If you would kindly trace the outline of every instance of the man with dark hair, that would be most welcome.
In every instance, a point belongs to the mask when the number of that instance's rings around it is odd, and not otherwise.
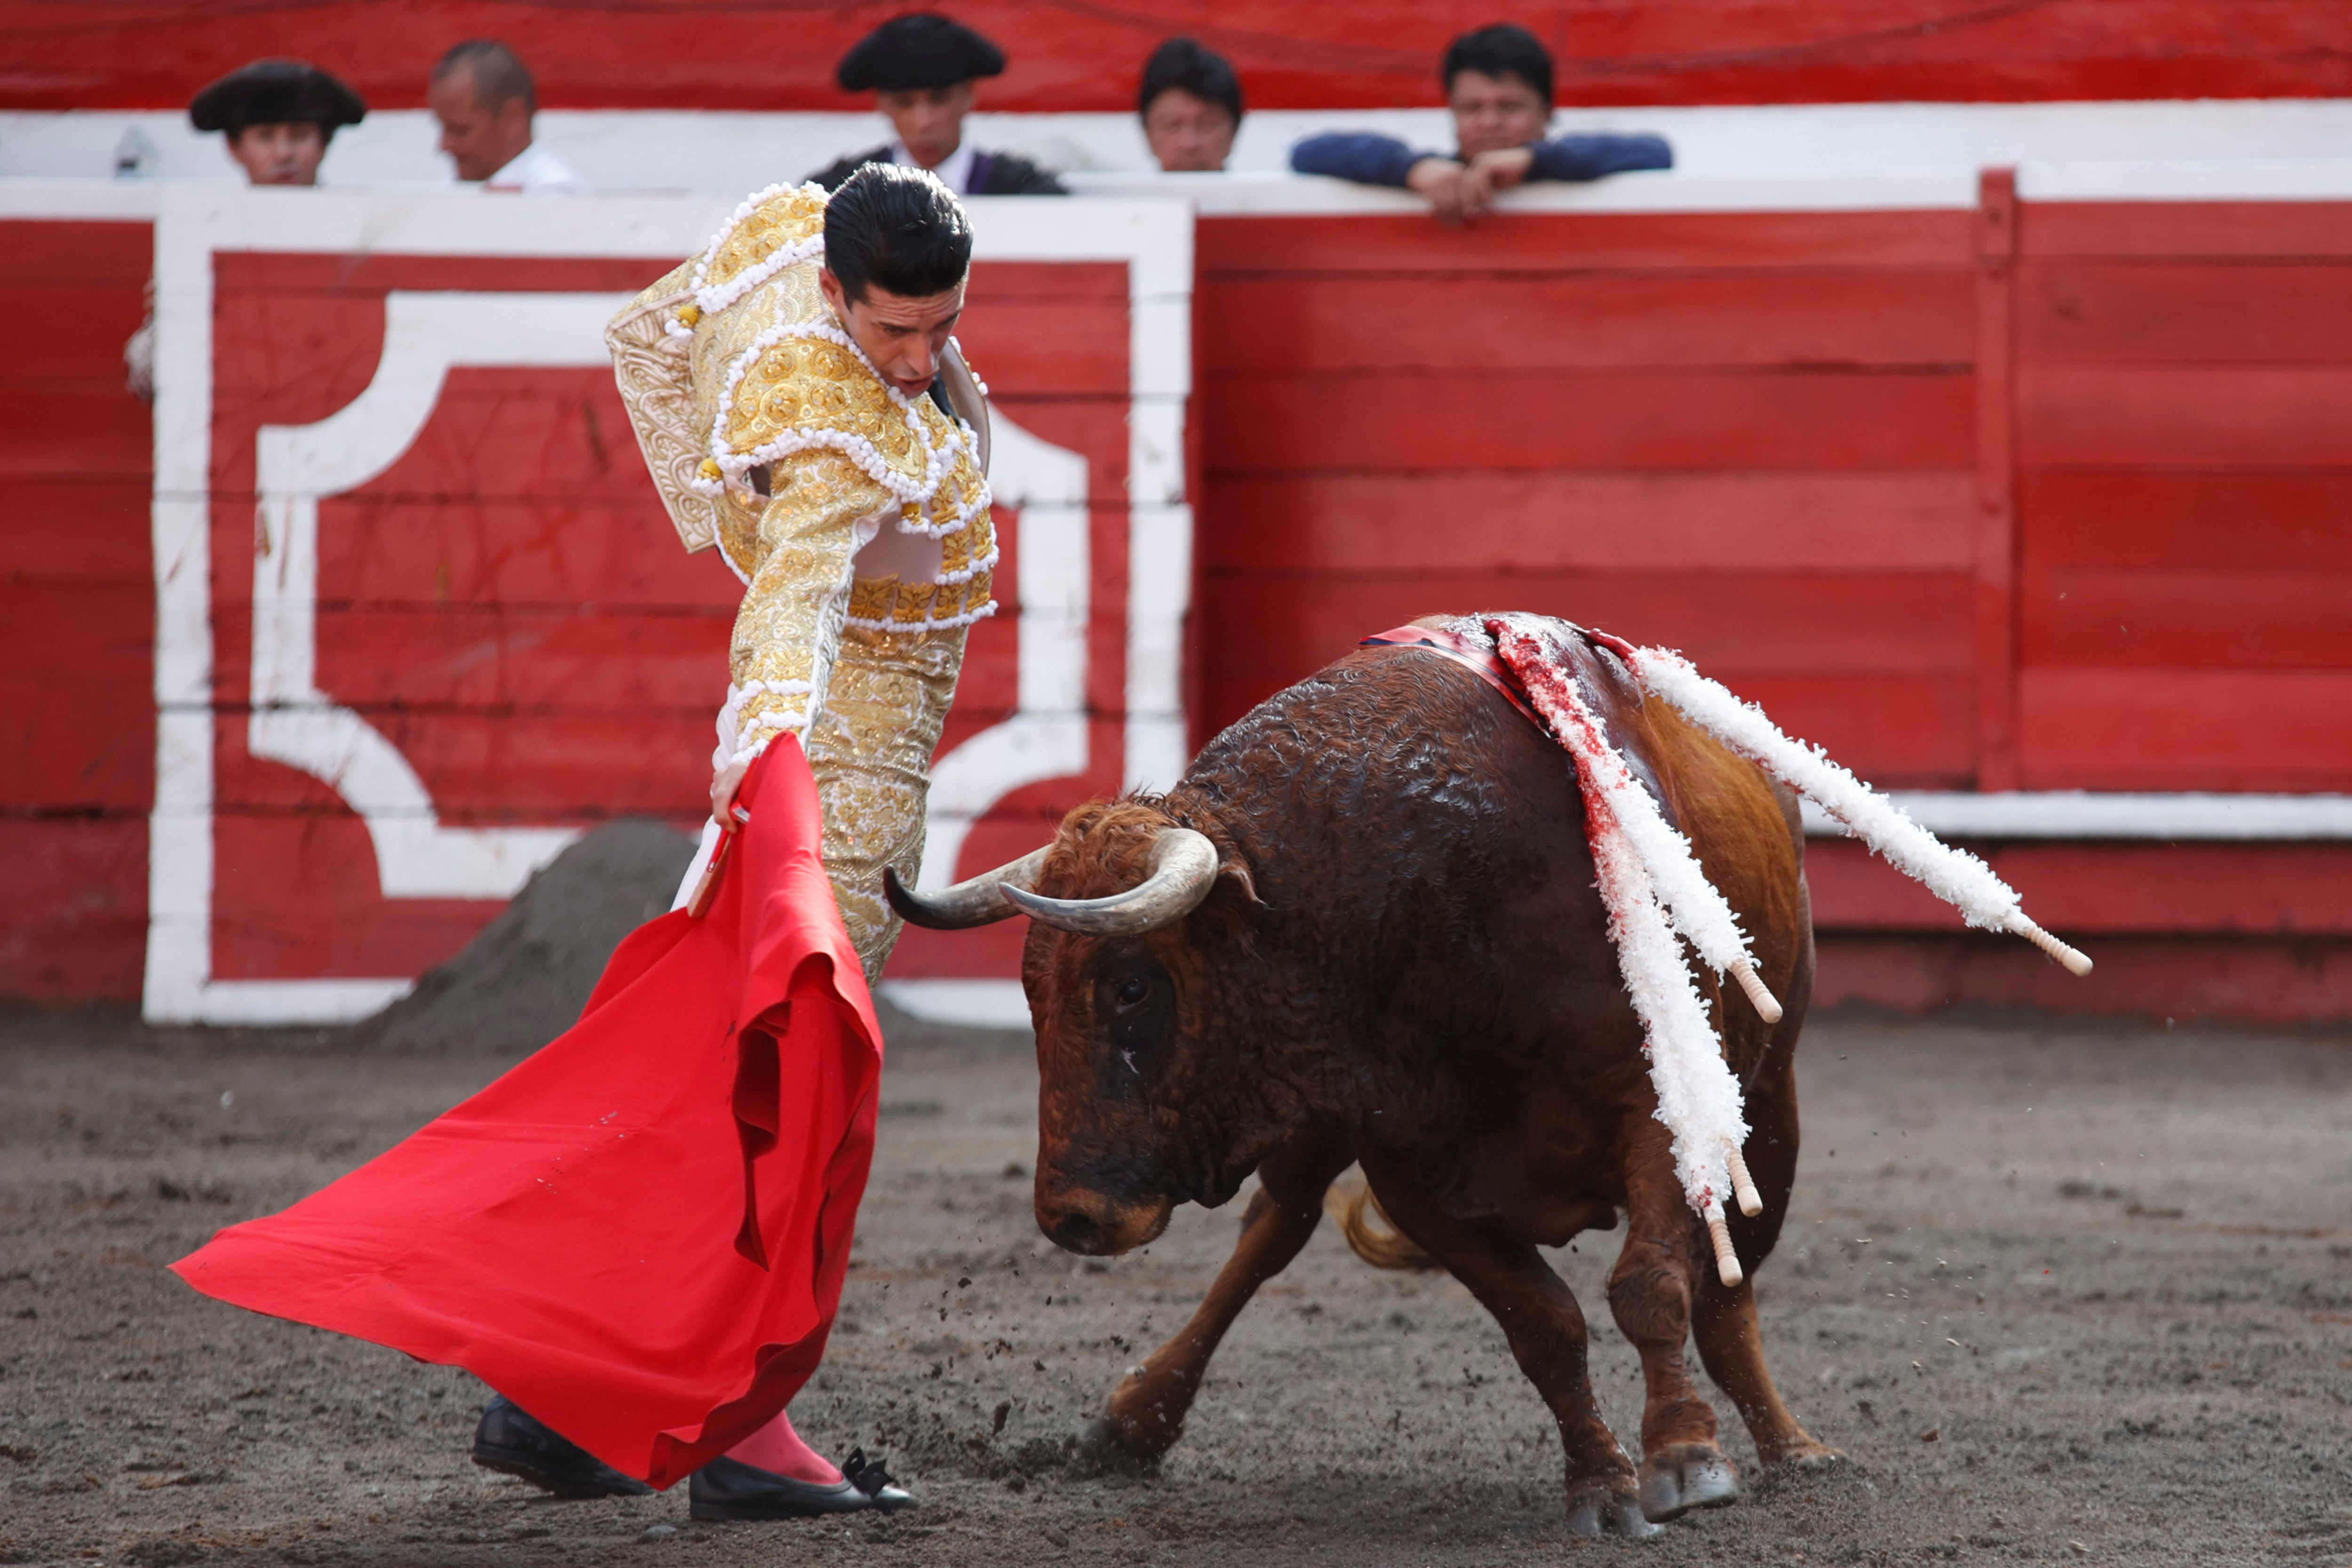
[[[1146,63],[1139,92],[1139,112],[1152,155],[1163,172],[1222,172],[1231,153],[1244,110],[1238,77],[1229,60],[1187,36],[1163,41]]]
[[[875,91],[877,107],[893,123],[895,142],[840,160],[809,178],[827,190],[837,189],[856,169],[874,164],[898,164],[932,172],[957,195],[1066,195],[1055,176],[1017,155],[975,150],[963,138],[963,121],[972,107],[974,81],[1003,73],[1006,58],[987,37],[943,16],[918,12],[887,21],[851,48],[839,63],[835,79],[845,92]]]
[[[522,60],[502,42],[473,38],[452,47],[435,67],[428,86],[428,103],[441,127],[438,149],[452,158],[458,180],[483,183],[487,189],[540,194],[585,194],[590,185],[557,155],[534,140],[536,84]]]
[[[1673,153],[1664,139],[1652,134],[1571,133],[1546,139],[1553,104],[1553,61],[1541,42],[1523,27],[1502,23],[1465,33],[1452,43],[1442,60],[1441,76],[1454,122],[1458,146],[1453,155],[1412,149],[1396,138],[1372,132],[1332,132],[1307,138],[1292,148],[1291,165],[1297,173],[1330,175],[1360,183],[1409,188],[1427,198],[1440,222],[1455,226],[1488,208],[1496,195],[1531,180],[1588,181],[1616,173],[1671,168]]]

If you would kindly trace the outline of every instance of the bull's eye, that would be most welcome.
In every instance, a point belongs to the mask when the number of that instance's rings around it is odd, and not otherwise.
[[[1131,1007],[1140,1005],[1148,995],[1149,986],[1146,981],[1139,977],[1130,976],[1119,984],[1116,991],[1116,998],[1122,1007]]]

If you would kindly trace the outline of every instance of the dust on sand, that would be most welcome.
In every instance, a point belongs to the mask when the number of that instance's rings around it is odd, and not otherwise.
[[[558,1504],[466,1460],[482,1387],[465,1374],[209,1302],[162,1270],[223,1224],[282,1206],[381,1150],[509,1065],[496,1051],[366,1048],[352,1034],[146,1030],[122,1014],[10,1012],[0,1027],[0,1562],[468,1563],[1088,1563],[1414,1564],[1517,1563],[1588,1549],[1652,1563],[2352,1563],[2352,1037],[1840,1016],[1814,1021],[1801,1053],[1807,1149],[1785,1241],[1759,1278],[1768,1352],[1799,1417],[1857,1461],[1850,1474],[1803,1480],[1759,1475],[1727,1401],[1715,1398],[1749,1493],[1738,1505],[1675,1522],[1657,1542],[1580,1548],[1562,1534],[1558,1442],[1492,1321],[1449,1279],[1370,1271],[1327,1228],[1244,1316],[1214,1365],[1184,1437],[1154,1479],[1087,1475],[1068,1442],[1125,1368],[1181,1324],[1231,1246],[1235,1214],[1187,1209],[1149,1250],[1112,1262],[1073,1260],[1039,1238],[1028,1213],[1036,1085],[1027,1039],[890,1019],[879,1150],[830,1363],[794,1407],[801,1429],[826,1450],[882,1449],[925,1505],[896,1519],[763,1526],[690,1524],[683,1496]],[[1628,1447],[1638,1447],[1638,1363],[1609,1321],[1603,1284],[1618,1237],[1601,1234],[1556,1257],[1593,1322],[1595,1385]]]

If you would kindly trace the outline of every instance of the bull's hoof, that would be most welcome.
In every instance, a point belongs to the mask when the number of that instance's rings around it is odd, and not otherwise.
[[[1156,1471],[1166,1446],[1152,1447],[1137,1443],[1126,1426],[1111,1415],[1099,1415],[1090,1421],[1079,1436],[1075,1462],[1082,1472],[1100,1474],[1143,1475]]]
[[[1649,1521],[1662,1523],[1697,1509],[1723,1506],[1738,1500],[1739,1490],[1736,1471],[1719,1449],[1710,1444],[1675,1444],[1644,1458],[1639,1494],[1642,1510]]]
[[[1645,1518],[1640,1500],[1633,1497],[1598,1488],[1570,1496],[1566,1521],[1570,1534],[1590,1540],[1615,1536],[1636,1540],[1648,1539],[1664,1533],[1660,1527]]]

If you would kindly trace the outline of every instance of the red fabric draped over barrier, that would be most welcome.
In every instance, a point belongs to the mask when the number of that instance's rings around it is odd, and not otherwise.
[[[666,1488],[781,1411],[823,1358],[872,1153],[882,1039],[868,992],[820,862],[816,788],[797,742],[786,738],[762,755],[738,797],[751,815],[705,918],[673,911],[644,925],[617,949],[578,1025],[478,1094],[375,1160],[282,1213],[228,1228],[173,1268],[196,1289],[236,1305],[380,1342],[429,1362],[462,1365],[607,1463]]]

